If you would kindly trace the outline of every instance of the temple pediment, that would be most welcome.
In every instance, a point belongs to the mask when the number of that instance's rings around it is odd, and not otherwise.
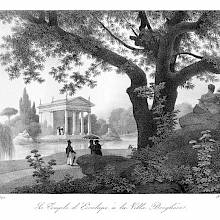
[[[81,97],[78,97],[68,100],[67,103],[69,105],[79,106],[92,107],[94,106],[94,104],[88,100],[80,96]]]
[[[54,100],[50,103],[42,104],[38,107],[40,111],[49,111],[66,109],[68,108],[74,110],[81,110],[88,111],[92,106],[93,108],[94,104],[88,100],[80,96],[70,99],[66,99]]]

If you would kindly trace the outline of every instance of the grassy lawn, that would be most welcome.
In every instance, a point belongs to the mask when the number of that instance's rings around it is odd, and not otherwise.
[[[0,194],[6,194],[11,192],[14,188],[29,185],[33,185],[35,182],[34,178],[31,176],[28,176],[21,178],[11,181],[8,183],[0,186]],[[80,170],[81,169],[77,168],[67,167],[67,169],[57,170],[55,171],[54,175],[52,175],[51,179],[55,181],[58,181],[63,179],[66,174],[68,174],[74,177],[75,178],[79,178],[83,177],[83,175]]]
[[[30,169],[29,165],[26,160],[12,160],[8,161],[0,161],[0,174],[2,174],[21,170]],[[4,184],[0,185],[0,193],[4,194],[9,193],[15,188],[27,185],[31,185],[35,183],[35,179],[30,175],[14,180],[12,180],[6,184]],[[63,179],[66,174],[69,174],[75,178],[81,178],[83,175],[79,167],[78,168],[74,168],[67,166],[66,169],[59,170],[59,169],[55,170],[55,174],[51,178],[56,181],[61,180]],[[64,152],[60,153],[57,153],[49,156],[43,157],[46,162],[50,160],[51,159],[55,159],[57,164],[58,165],[62,165],[66,164],[66,156]],[[124,149],[103,149],[103,155],[112,155],[110,154],[125,156],[129,155],[131,153],[130,150]],[[82,149],[80,150],[76,150],[77,156],[78,157],[82,155],[89,154],[90,154],[90,150],[88,149]]]
[[[28,169],[30,168],[28,162],[27,164],[26,160],[12,160],[8,161],[0,161],[0,174],[17,171],[19,170]],[[66,156],[64,152],[63,153],[59,153],[44,157],[44,158],[46,162],[50,160],[51,159],[55,159],[58,166],[66,163]],[[124,149],[103,149],[103,155],[108,155],[113,154],[117,155],[126,156],[130,154],[130,150]],[[90,150],[88,149],[82,149],[80,150],[76,150],[77,156],[78,157],[82,155],[89,154],[90,154]]]

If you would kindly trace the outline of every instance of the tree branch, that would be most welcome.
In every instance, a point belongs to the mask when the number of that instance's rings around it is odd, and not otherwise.
[[[182,38],[187,32],[192,31],[198,30],[203,23],[205,22],[207,14],[205,13],[204,12],[196,22],[183,22],[186,16],[185,12],[178,11],[180,12],[176,12],[172,19],[170,21],[166,21],[171,25],[168,27],[167,40],[166,45],[167,45],[165,49],[167,52],[168,62],[168,65],[170,61],[170,68],[171,72],[175,72],[175,66],[177,55],[175,55],[175,53],[179,53],[178,48],[180,44]],[[184,53],[193,56],[199,59],[202,59],[202,57],[195,55],[191,53]]]
[[[198,30],[205,21],[207,16],[207,14],[205,13],[203,13],[198,20],[199,21],[193,22],[182,22],[177,24],[170,28],[171,35],[172,33],[174,36],[175,37],[179,35],[187,32],[194,31]]]
[[[54,31],[56,31],[59,36],[61,41],[63,40],[64,45],[65,44],[69,42],[70,44],[74,44],[74,46],[78,47],[82,50],[81,51],[92,56],[97,59],[103,60],[105,62],[122,70],[127,74],[131,81],[131,86],[138,86],[145,85],[147,84],[147,80],[145,72],[139,67],[135,64],[126,58],[102,46],[98,40],[97,42],[94,38],[88,37],[82,37],[74,33],[71,33],[64,30],[60,27],[59,26],[55,26]],[[26,13],[25,18],[25,19],[32,23],[39,24],[41,24],[38,19],[34,17],[29,13],[28,12],[28,17]],[[45,24],[49,25],[47,22]]]
[[[46,19],[43,19],[43,13],[40,14],[39,18],[34,17],[30,12],[26,12],[26,11],[24,12],[18,12],[21,16],[23,18],[28,21],[32,23],[39,24],[48,23],[44,20]]]
[[[139,36],[138,35],[134,29],[129,21],[123,16],[124,20],[128,23],[132,31],[135,35],[135,36]]]
[[[198,59],[203,59],[203,57],[198,55],[192,54],[194,53],[186,52],[181,52],[174,55],[177,56],[184,54],[182,55],[189,55],[194,57]]]
[[[141,26],[140,24],[139,30],[142,31],[147,26],[148,29],[152,31],[152,28],[150,24],[146,15],[145,11],[140,11],[138,15],[138,16],[141,20]]]
[[[179,51],[180,44],[182,39],[184,35],[183,33],[182,35],[180,35],[177,37],[176,38],[173,45],[173,49],[174,53],[178,53]],[[176,61],[177,59],[177,55],[174,55],[171,60],[170,66],[170,70],[171,72],[175,72]]]
[[[176,74],[175,79],[178,85],[181,85],[190,79],[194,76],[207,72],[210,72],[216,74],[220,74],[220,70],[214,65],[215,64],[204,59],[203,59],[186,67],[181,70]]]
[[[47,22],[46,21],[45,19],[46,15],[45,11],[41,11],[38,13],[40,13],[39,17],[39,21],[43,23],[43,22]]]
[[[127,59],[124,57],[110,50],[103,47],[100,43],[95,41],[94,39],[90,38],[81,37],[73,33],[66,32],[58,26],[57,29],[58,33],[66,39],[65,35],[66,37],[71,36],[70,42],[71,41],[72,41],[81,48],[83,52],[89,54],[98,59],[100,59],[109,64],[123,70],[128,76],[130,78],[132,86],[141,85],[146,85],[147,83],[146,75],[144,71],[132,62]]]
[[[93,66],[89,68],[86,72],[88,74],[92,72],[93,71],[103,63],[103,61],[100,62]]]
[[[57,16],[57,12],[55,11],[49,11],[49,26],[57,26],[58,24]]]
[[[129,45],[128,45],[120,39],[113,34],[100,20],[93,16],[97,22],[101,25],[103,29],[107,31],[110,35],[112,37],[120,43],[127,48],[131,50],[142,51],[144,50],[142,49],[133,47]]]
[[[169,20],[167,18],[167,22],[166,22],[168,26],[173,26],[181,22],[185,19],[187,15],[186,11],[176,11],[173,17]]]

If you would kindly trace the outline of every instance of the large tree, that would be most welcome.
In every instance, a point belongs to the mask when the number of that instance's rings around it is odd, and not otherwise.
[[[4,47],[7,51],[1,56],[3,64],[7,65],[7,70],[11,78],[16,78],[22,75],[27,84],[32,80],[43,81],[40,74],[48,57],[56,57],[60,58],[60,64],[52,68],[50,73],[59,82],[65,83],[62,92],[69,91],[73,92],[84,85],[95,86],[94,78],[98,73],[98,69],[102,71],[107,70],[112,67],[119,72],[123,72],[130,78],[131,84],[127,91],[133,106],[133,113],[137,124],[138,134],[138,147],[144,147],[150,144],[149,137],[154,135],[156,126],[153,117],[152,111],[149,107],[147,99],[134,92],[136,88],[147,86],[147,79],[146,75],[151,69],[155,84],[166,83],[160,94],[166,97],[164,111],[173,111],[176,99],[178,87],[192,88],[191,79],[195,76],[204,80],[214,80],[214,75],[219,73],[219,62],[217,50],[219,46],[219,12],[211,11],[2,11],[0,18],[5,22],[11,22],[15,27],[11,36],[5,37]],[[93,61],[86,72],[80,73],[74,70],[74,65],[82,65],[85,56]],[[157,100],[153,100],[153,108]]]
[[[9,123],[10,125],[10,120],[11,116],[17,114],[18,110],[14,108],[8,107],[4,109],[3,110],[0,114],[0,115],[5,116],[9,117],[8,118]]]

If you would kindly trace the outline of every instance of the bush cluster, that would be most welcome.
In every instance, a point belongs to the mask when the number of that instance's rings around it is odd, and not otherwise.
[[[52,159],[46,164],[43,159],[41,155],[41,154],[38,153],[38,150],[35,149],[31,151],[32,155],[29,155],[26,157],[27,161],[28,162],[30,167],[33,167],[34,171],[33,172],[33,176],[36,180],[37,183],[41,183],[44,185],[50,183],[50,179],[51,175],[53,175],[55,171],[53,170],[53,166],[56,165],[56,161],[53,159]]]

